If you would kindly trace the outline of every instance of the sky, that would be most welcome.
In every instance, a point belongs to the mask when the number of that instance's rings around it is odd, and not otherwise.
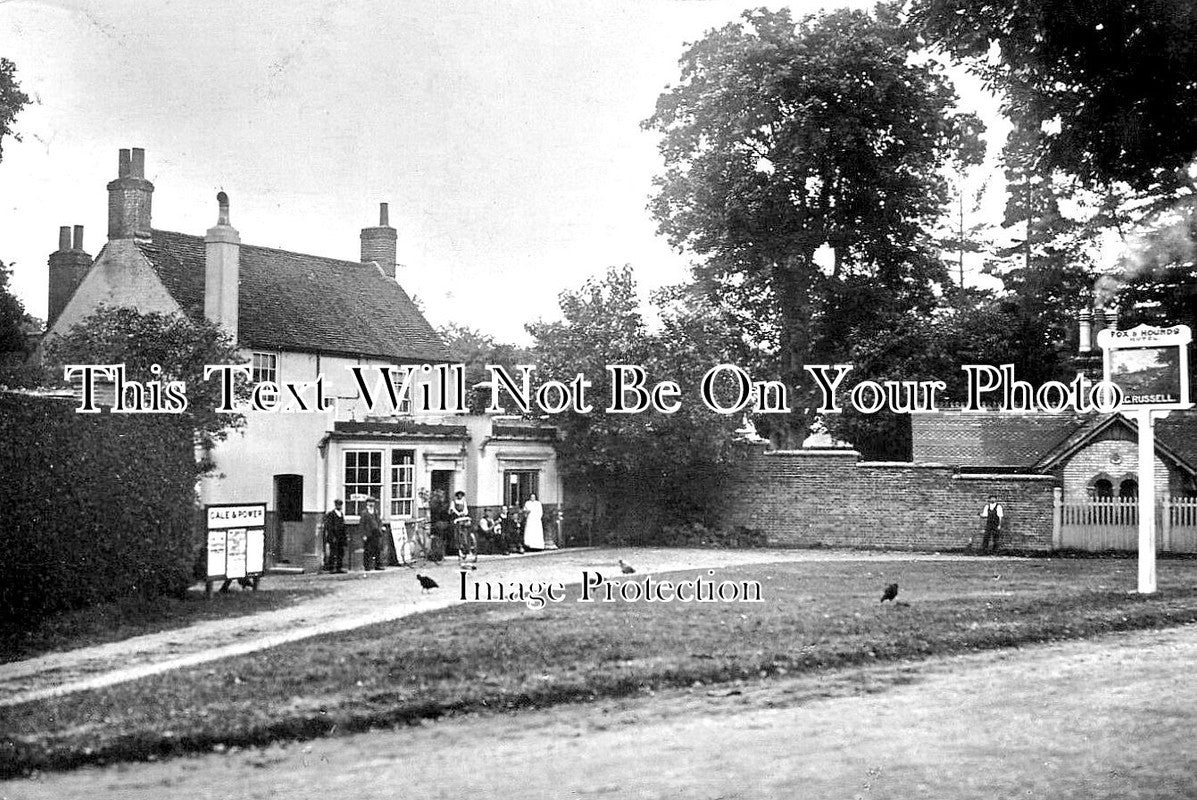
[[[15,62],[22,89],[35,100],[16,120],[23,142],[6,139],[0,170],[0,259],[14,267],[13,288],[31,314],[45,317],[48,256],[63,225],[84,225],[85,249],[94,256],[106,240],[106,183],[116,177],[119,148],[146,149],[146,177],[154,183],[153,227],[200,235],[217,220],[216,192],[230,194],[232,223],[246,243],[357,261],[360,228],[378,224],[378,203],[387,202],[398,237],[399,282],[420,300],[434,326],[458,323],[512,342],[526,343],[525,322],[557,317],[557,296],[612,266],[632,264],[643,291],[687,279],[689,259],[658,236],[647,205],[660,164],[656,135],[641,128],[664,88],[676,80],[683,47],[760,2],[715,0],[395,0],[258,2],[0,0],[0,54]],[[868,2],[787,2],[799,14],[835,6],[872,7]],[[993,104],[968,84],[961,87],[965,104],[994,116]]]

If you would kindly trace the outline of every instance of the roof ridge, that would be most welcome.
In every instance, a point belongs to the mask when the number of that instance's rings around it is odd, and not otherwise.
[[[240,246],[244,248],[253,248],[259,250],[298,256],[311,259],[318,259],[361,268],[369,270],[376,269],[372,267],[373,262],[363,262],[315,254],[289,250],[281,248],[242,242]],[[203,244],[204,236],[154,228],[151,233],[159,233],[194,239]],[[152,245],[152,241],[148,244]]]

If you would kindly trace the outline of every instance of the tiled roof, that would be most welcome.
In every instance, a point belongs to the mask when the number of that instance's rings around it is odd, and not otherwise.
[[[368,356],[404,362],[447,362],[450,356],[446,347],[400,285],[371,265],[243,244],[240,249],[239,340],[243,345],[259,349]],[[205,268],[205,245],[203,237],[155,230],[151,241],[139,245],[166,288],[187,313],[202,316]]]
[[[939,463],[960,466],[1030,466],[1065,440],[1085,422],[1081,419],[1068,415],[1031,415],[942,413],[912,416],[912,452],[915,463]]]
[[[918,463],[937,463],[975,467],[1019,466],[1046,470],[1098,435],[1110,424],[1124,424],[1133,431],[1133,423],[1103,415],[1081,417],[1065,415],[1013,415],[994,413],[967,414],[948,413],[936,415],[916,415],[912,417],[913,460]],[[1174,411],[1169,417],[1155,421],[1156,445],[1192,470],[1197,470],[1197,411]]]
[[[1191,469],[1197,471],[1197,410],[1173,411],[1169,417],[1155,421],[1155,432],[1157,441],[1162,442],[1181,460]]]

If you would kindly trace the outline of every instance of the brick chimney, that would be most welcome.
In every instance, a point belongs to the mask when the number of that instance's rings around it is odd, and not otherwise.
[[[396,278],[397,244],[397,233],[395,228],[389,226],[388,203],[380,203],[380,221],[378,227],[363,228],[361,232],[361,262],[366,263],[375,262],[389,277]]]
[[[123,239],[149,239],[151,235],[151,202],[154,186],[144,177],[145,151],[140,148],[119,150],[118,178],[108,184],[109,206],[108,238],[112,240]]]
[[[229,198],[222,190],[217,196],[219,208],[217,224],[208,230],[205,239],[205,277],[204,310],[206,318],[224,327],[236,342],[238,336],[240,239],[238,231],[230,225]]]
[[[83,226],[75,225],[73,236],[70,226],[60,226],[58,250],[49,256],[49,281],[47,323],[47,328],[53,324],[84,278],[91,267],[92,257],[83,250]]]

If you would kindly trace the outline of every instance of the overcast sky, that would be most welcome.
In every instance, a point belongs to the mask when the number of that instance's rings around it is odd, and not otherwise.
[[[23,142],[5,141],[0,173],[0,259],[15,265],[14,288],[34,316],[46,315],[46,256],[56,248],[59,225],[85,225],[85,249],[94,256],[106,240],[106,183],[116,177],[118,149],[145,147],[147,177],[154,183],[153,227],[200,235],[216,221],[216,192],[227,191],[241,241],[357,261],[360,228],[377,224],[378,202],[388,202],[399,239],[400,282],[421,299],[434,326],[458,321],[508,340],[524,340],[523,323],[556,314],[556,296],[610,265],[632,264],[646,288],[676,282],[687,276],[687,261],[657,236],[646,206],[659,161],[655,135],[639,129],[665,85],[676,81],[684,44],[733,19],[751,2],[716,0],[403,0],[284,3],[0,0],[0,54],[16,62],[22,87],[35,101],[16,120]],[[825,3],[788,3],[801,14]],[[872,7],[872,1],[828,4]]]

